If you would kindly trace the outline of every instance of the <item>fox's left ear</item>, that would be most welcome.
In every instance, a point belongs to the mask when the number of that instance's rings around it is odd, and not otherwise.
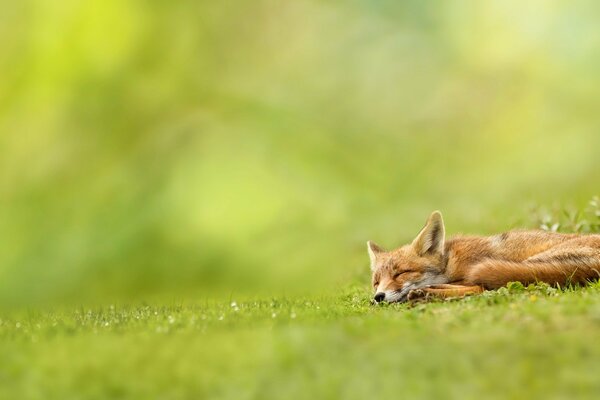
[[[441,213],[438,211],[434,211],[430,216],[425,226],[411,244],[419,255],[424,255],[428,254],[433,255],[443,255],[444,251],[445,235],[445,228]]]
[[[378,254],[384,251],[381,247],[371,241],[368,241],[367,244],[368,251],[370,259],[370,265],[372,270],[376,269],[375,268],[377,257]]]

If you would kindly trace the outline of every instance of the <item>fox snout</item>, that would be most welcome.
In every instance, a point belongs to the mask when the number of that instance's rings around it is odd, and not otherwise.
[[[393,303],[399,303],[407,301],[407,291],[395,291],[390,293],[382,292],[378,292],[374,295],[373,299],[374,303],[380,303],[384,302]]]
[[[400,303],[408,301],[408,293],[416,286],[413,284],[407,284],[404,288],[395,290],[387,291],[380,291],[376,292],[373,298],[373,303],[380,303],[384,302],[391,303]]]

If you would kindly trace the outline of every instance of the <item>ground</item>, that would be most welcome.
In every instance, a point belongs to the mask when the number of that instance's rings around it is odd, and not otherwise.
[[[5,312],[0,318],[0,399],[138,398],[296,399],[435,398],[595,398],[600,391],[600,345],[600,285],[594,284],[584,288],[563,290],[540,286],[526,288],[514,283],[511,287],[477,297],[413,305],[399,304],[372,306],[369,301],[369,292],[363,288],[350,288],[337,297],[294,299],[236,299],[220,302],[205,300],[167,306],[149,304],[21,312]]]

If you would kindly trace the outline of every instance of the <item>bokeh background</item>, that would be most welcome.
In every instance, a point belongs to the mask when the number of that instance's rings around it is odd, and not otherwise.
[[[370,238],[389,248],[412,238],[433,208],[444,211],[448,232],[486,233],[529,224],[528,209],[557,202],[580,205],[598,192],[600,180],[600,25],[600,3],[593,1],[458,1],[204,1],[150,2],[131,0],[75,1],[0,1],[0,302],[15,305],[68,301],[244,295],[256,293],[331,292],[350,284],[369,284],[365,241]]]

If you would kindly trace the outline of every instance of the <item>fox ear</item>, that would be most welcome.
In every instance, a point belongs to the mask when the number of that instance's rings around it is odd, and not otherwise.
[[[374,268],[376,264],[377,255],[382,252],[384,251],[381,247],[371,241],[368,241],[367,244],[369,256],[370,257],[371,269],[375,269]]]
[[[431,254],[443,255],[444,251],[445,235],[445,228],[441,213],[438,211],[434,211],[429,217],[425,226],[411,244],[419,255]]]

